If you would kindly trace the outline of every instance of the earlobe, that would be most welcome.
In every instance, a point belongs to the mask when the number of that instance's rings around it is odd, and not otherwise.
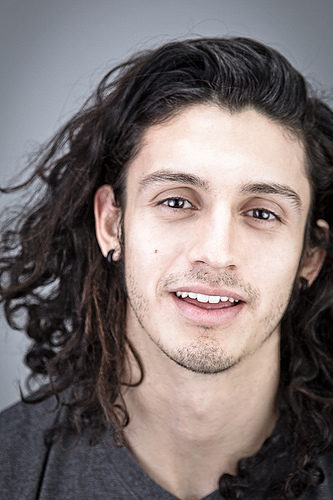
[[[316,246],[316,247],[308,249],[304,258],[300,271],[300,279],[307,282],[308,286],[312,285],[319,273],[323,265],[326,255],[326,250],[320,246]],[[318,231],[321,231],[327,238],[329,230],[329,226],[326,221],[321,219],[317,221]]]
[[[94,207],[96,235],[99,245],[104,256],[107,257],[109,250],[114,249],[112,260],[115,261],[119,259],[121,250],[120,247],[121,227],[120,223],[121,219],[121,210],[116,204],[113,190],[110,185],[103,185],[96,192],[94,200]]]

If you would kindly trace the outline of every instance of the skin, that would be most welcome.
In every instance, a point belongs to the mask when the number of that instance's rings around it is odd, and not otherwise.
[[[300,269],[305,226],[311,199],[310,185],[306,174],[303,144],[277,124],[252,109],[233,114],[214,106],[198,105],[187,109],[165,124],[148,128],[139,152],[128,168],[124,222],[125,251],[121,254],[118,240],[120,213],[114,202],[112,187],[104,186],[97,191],[95,204],[97,238],[105,256],[110,248],[116,248],[114,259],[125,258],[125,272],[128,295],[127,335],[140,355],[145,369],[145,379],[139,387],[127,391],[124,395],[131,417],[130,425],[126,429],[128,445],[136,459],[152,478],[171,493],[184,500],[197,500],[218,488],[218,479],[224,472],[235,473],[238,460],[256,452],[273,430],[277,417],[277,392],[279,377],[280,322],[288,303],[295,279],[303,275],[311,284],[319,272],[324,256],[322,249],[308,249]],[[236,302],[203,303],[188,297],[178,299],[176,292],[192,292],[210,296],[232,297]],[[318,221],[318,226],[325,227],[324,221]]]

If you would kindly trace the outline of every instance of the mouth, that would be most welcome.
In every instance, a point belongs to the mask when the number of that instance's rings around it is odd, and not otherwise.
[[[182,317],[189,321],[193,324],[205,326],[229,325],[231,321],[235,320],[244,308],[245,303],[239,295],[221,291],[221,295],[202,293],[207,290],[196,290],[195,292],[188,288],[174,291],[171,295],[178,310]]]
[[[176,291],[175,296],[179,299],[193,305],[207,309],[217,309],[229,307],[234,307],[238,305],[241,301],[236,298],[231,296],[209,295],[187,291]]]

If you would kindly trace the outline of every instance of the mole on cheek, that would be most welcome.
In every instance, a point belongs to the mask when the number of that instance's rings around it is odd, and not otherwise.
[[[156,254],[158,251],[156,248],[154,253]]]

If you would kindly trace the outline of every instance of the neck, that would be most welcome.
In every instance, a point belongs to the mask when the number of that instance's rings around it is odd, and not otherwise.
[[[143,363],[146,375],[140,387],[128,389],[124,396],[130,415],[130,423],[125,432],[129,449],[142,467],[152,478],[165,489],[182,500],[194,500],[202,498],[218,488],[218,481],[223,473],[236,474],[238,460],[258,451],[275,426],[277,418],[277,396],[279,377],[279,337],[277,331],[261,347],[258,351],[238,365],[220,374],[210,375],[194,373],[179,366],[165,356],[162,360],[150,355],[143,359]]]

